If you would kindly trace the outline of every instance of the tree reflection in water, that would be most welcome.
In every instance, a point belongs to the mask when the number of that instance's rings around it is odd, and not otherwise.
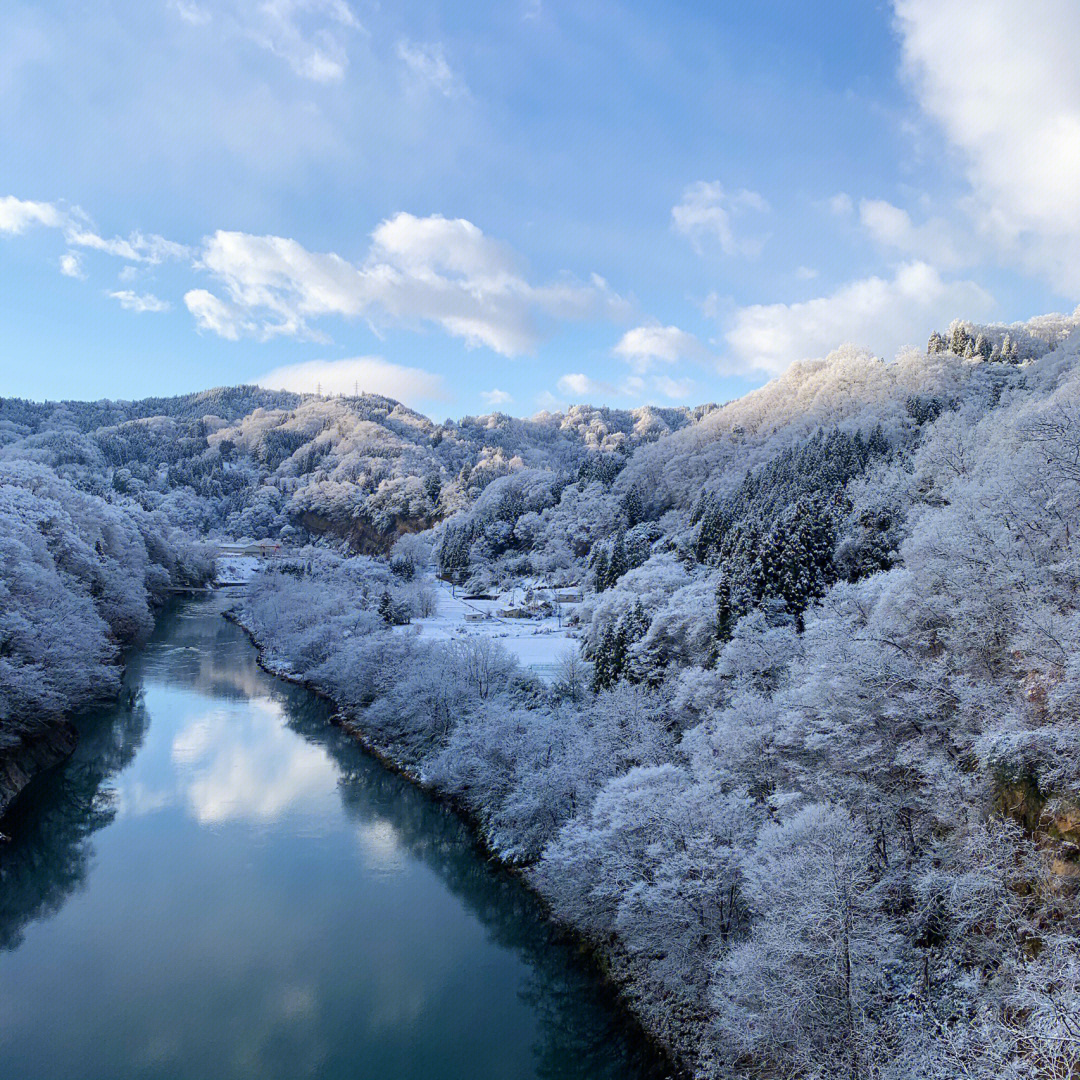
[[[115,793],[108,787],[109,781],[131,761],[140,746],[149,721],[144,704],[130,683],[126,683],[121,705],[78,722],[80,740],[72,757],[63,765],[37,777],[18,798],[4,822],[13,839],[0,850],[0,949],[10,949],[20,944],[24,928],[32,921],[53,915],[85,879],[92,854],[92,835],[116,817]]]

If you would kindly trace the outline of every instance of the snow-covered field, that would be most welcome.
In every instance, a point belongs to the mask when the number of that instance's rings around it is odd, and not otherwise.
[[[495,639],[516,657],[521,665],[547,681],[554,679],[560,657],[569,651],[577,653],[579,646],[575,630],[565,625],[578,605],[567,603],[561,604],[561,618],[557,615],[540,618],[509,618],[501,616],[500,612],[524,603],[524,590],[519,588],[490,600],[465,600],[463,588],[454,589],[446,582],[437,579],[433,581],[438,601],[436,615],[413,619],[412,623],[401,631],[419,634],[429,640],[449,640],[462,637],[487,637]]]
[[[228,584],[235,584],[249,581],[258,570],[262,560],[254,555],[230,554],[222,554],[217,557],[216,562],[215,584],[219,585]]]

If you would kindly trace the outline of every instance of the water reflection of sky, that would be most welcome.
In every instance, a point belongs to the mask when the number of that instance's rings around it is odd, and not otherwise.
[[[300,739],[285,726],[283,703],[265,695],[244,700],[218,702],[209,708],[204,694],[153,682],[145,687],[145,704],[155,719],[170,718],[169,733],[160,722],[132,767],[116,781],[116,795],[121,815],[136,816],[181,809],[201,825],[215,826],[229,822],[278,823],[291,818],[308,831],[333,812],[340,800],[336,788],[338,770],[324,749]]]
[[[308,1077],[474,1080],[545,1075],[589,1079],[645,1076],[629,1068],[609,1013],[592,1003],[589,984],[551,946],[520,888],[492,874],[454,817],[366,757],[326,722],[326,706],[260,672],[240,631],[209,614],[171,620],[131,669],[139,713],[105,718],[22,827],[33,849],[13,847],[9,919],[23,909],[22,943],[0,954],[0,1078],[104,1080],[130,1076],[243,1080]],[[87,827],[92,805],[103,808]]]

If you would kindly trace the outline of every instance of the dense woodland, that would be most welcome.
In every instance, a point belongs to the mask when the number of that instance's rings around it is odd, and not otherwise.
[[[242,388],[162,401],[0,405],[0,731],[7,740],[115,685],[119,650],[145,633],[165,588],[206,579],[204,536],[273,536],[288,541],[296,555],[258,575],[238,614],[278,669],[330,693],[367,740],[470,811],[494,852],[521,867],[555,913],[601,948],[641,1018],[698,1076],[1067,1078],[1080,1074],[1080,611],[1077,607],[1080,497],[1080,315],[1005,327],[957,323],[889,363],[850,348],[795,367],[760,390],[722,407],[624,412],[584,407],[522,421],[499,415],[436,424],[387,399],[306,397]],[[487,637],[427,643],[402,624],[431,610],[430,567],[478,590],[530,579],[582,586],[580,655],[566,654],[554,683],[542,683]]]

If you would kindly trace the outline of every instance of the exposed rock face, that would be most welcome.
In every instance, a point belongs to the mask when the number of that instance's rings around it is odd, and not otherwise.
[[[73,726],[65,721],[57,721],[35,737],[25,738],[15,747],[5,750],[0,756],[0,819],[2,819],[13,799],[29,782],[38,773],[59,763],[71,754],[77,744],[77,736]]]

